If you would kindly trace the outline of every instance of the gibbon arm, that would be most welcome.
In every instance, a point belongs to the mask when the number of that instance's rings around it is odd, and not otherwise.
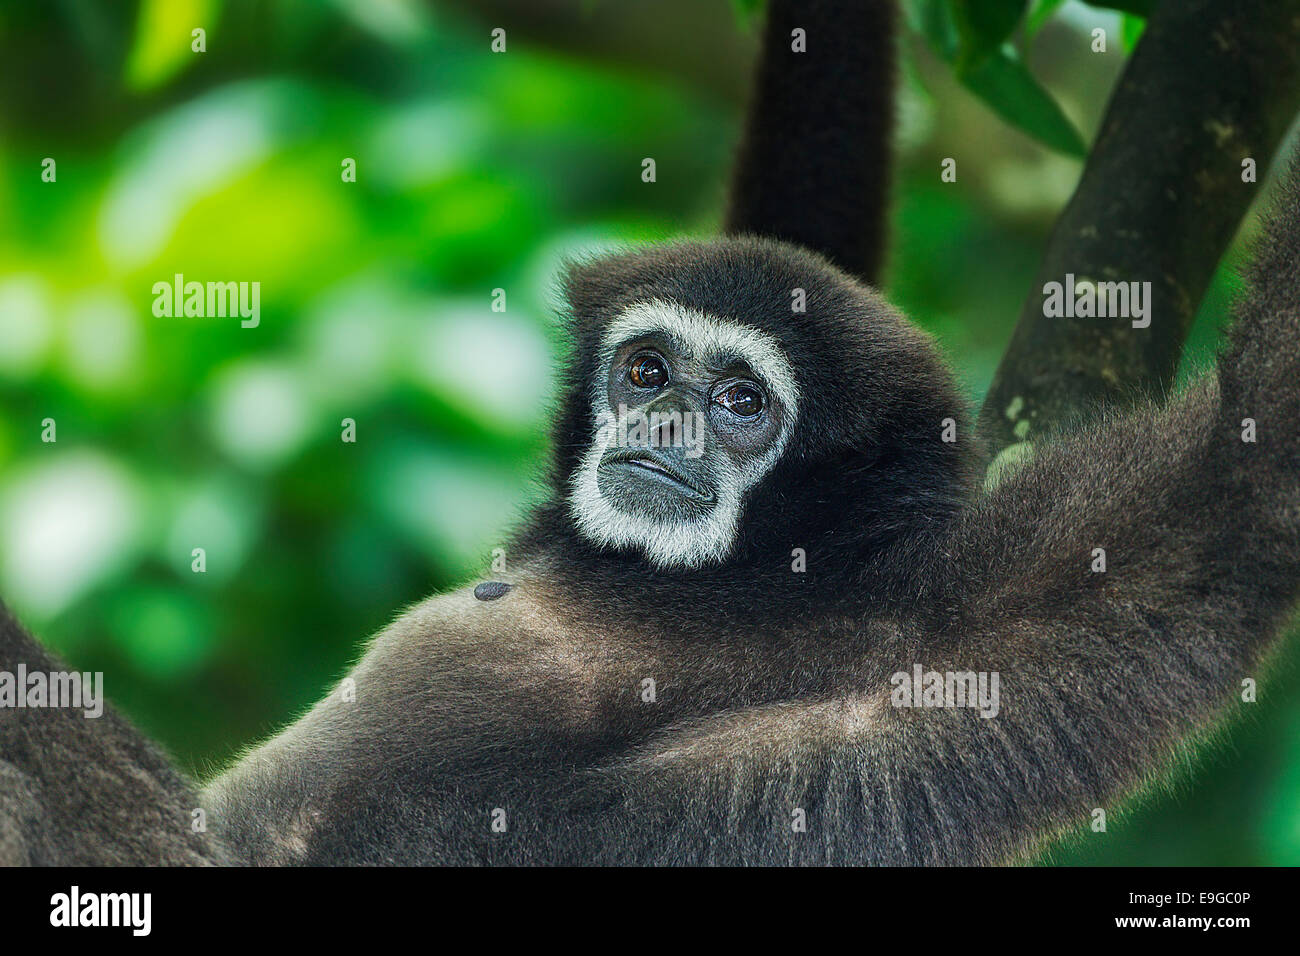
[[[771,0],[768,5],[760,58],[741,141],[734,166],[724,233],[756,234],[795,242],[819,253],[870,284],[878,283],[886,249],[896,62],[896,5],[894,0]]]
[[[587,781],[609,810],[579,825],[592,833],[585,862],[920,864],[988,864],[1026,855],[1045,837],[1115,803],[1159,766],[1181,739],[1204,728],[1224,709],[1281,627],[1296,595],[1300,491],[1293,471],[1288,501],[1257,504],[1209,477],[1228,453],[1205,434],[1168,455],[1170,431],[1199,424],[1214,406],[1216,389],[1204,385],[1168,414],[1124,418],[1031,464],[990,497],[954,544],[970,557],[956,562],[950,624],[909,626],[870,651],[862,663],[863,685],[835,696],[739,710],[670,730]],[[995,673],[1000,677],[997,714],[987,719],[975,708],[895,708],[887,676],[919,666],[925,671]],[[1106,548],[1106,571],[1092,571],[1094,546]],[[1113,443],[1099,462],[1095,450],[1102,437]]]
[[[96,716],[87,716],[87,708],[46,706],[24,708],[0,707],[0,866],[216,865],[230,861],[223,849],[196,822],[200,801],[191,783],[172,766],[165,754],[108,705]],[[0,603],[0,673],[65,674],[68,666],[39,646]]]
[[[583,801],[605,809],[577,818],[574,833],[586,862],[984,864],[1023,857],[1051,835],[1113,805],[1165,762],[1180,741],[1208,727],[1227,709],[1286,624],[1300,591],[1300,195],[1292,176],[1265,237],[1219,369],[1164,409],[1146,407],[1110,418],[1046,449],[983,498],[937,548],[924,611],[863,653],[861,686],[844,686],[842,694],[739,710],[676,727],[583,780]],[[895,708],[887,675],[923,670],[998,673],[999,712],[987,719],[974,708]]]

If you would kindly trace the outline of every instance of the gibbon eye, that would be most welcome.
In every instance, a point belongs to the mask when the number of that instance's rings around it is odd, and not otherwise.
[[[754,383],[743,382],[734,385],[717,395],[713,400],[736,415],[745,418],[753,418],[761,412],[764,406],[764,394]]]
[[[629,369],[629,377],[633,384],[642,388],[658,388],[668,383],[669,376],[667,366],[659,356],[652,354],[645,354],[635,359]]]

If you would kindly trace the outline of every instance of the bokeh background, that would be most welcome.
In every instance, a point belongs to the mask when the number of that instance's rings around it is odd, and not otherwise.
[[[607,245],[715,231],[758,33],[751,4],[709,0],[416,3],[404,0],[55,0],[0,3],[0,596],[78,669],[105,671],[109,696],[193,773],[206,773],[313,702],[397,610],[482,568],[536,488],[554,365],[565,351],[554,321],[555,268],[563,256]],[[1011,125],[954,80],[950,69],[909,31],[904,50],[889,296],[940,339],[976,402],[986,388],[1028,288],[1050,222],[1069,196],[1082,164]],[[1044,862],[1115,864],[1300,864],[1300,658],[1293,640],[1266,678],[1251,717],[1183,755],[1174,774],[1110,821],[1109,833],[1068,833]],[[1088,141],[1140,23],[1081,3],[1035,2],[1036,21],[1015,38],[1032,73]],[[261,282],[261,327],[244,330],[236,318],[155,318],[151,286],[180,272],[188,279]],[[1189,365],[1206,362],[1230,300],[1240,239],[1209,293],[1187,351]],[[936,172],[943,157],[959,158],[959,183],[942,185]],[[1088,31],[1102,25],[1111,35],[1106,54],[1091,52]],[[491,53],[489,30],[507,28],[507,53]],[[340,442],[341,419],[356,419],[357,443]],[[657,159],[658,182],[640,181],[644,156]],[[207,573],[191,572],[192,548],[206,548]],[[56,419],[57,443],[41,442],[43,419]],[[206,52],[191,51],[193,27],[206,30]],[[44,158],[56,159],[57,181],[41,181]],[[507,311],[491,311],[495,288],[507,290]],[[343,159],[356,160],[357,182],[341,179]]]

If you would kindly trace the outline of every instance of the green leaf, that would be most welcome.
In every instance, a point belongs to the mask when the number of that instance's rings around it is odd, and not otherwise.
[[[961,40],[960,63],[973,65],[994,54],[1010,36],[1026,11],[1030,0],[952,0],[952,12]]]
[[[750,29],[760,17],[765,6],[765,0],[731,0],[734,15],[741,28]]]
[[[1101,8],[1115,10],[1144,18],[1149,16],[1154,0],[1084,0],[1088,5]]]
[[[429,28],[429,15],[424,6],[414,0],[332,0],[333,6],[344,16],[358,27],[385,41],[396,44],[416,42],[426,35]]]
[[[931,48],[946,62],[951,64],[956,58],[958,47],[958,29],[949,6],[946,0],[906,0],[904,7],[905,16],[911,29],[926,39]]]
[[[133,45],[126,64],[125,77],[127,85],[133,90],[146,91],[160,86],[202,54],[194,53],[191,48],[193,29],[203,27],[211,38],[212,28],[218,15],[218,7],[210,0],[144,0],[139,9]]]
[[[1086,147],[1082,138],[1052,97],[1033,77],[1018,58],[1013,47],[1006,43],[982,58],[973,57],[959,44],[960,32],[953,10],[945,0],[905,0],[904,11],[910,27],[925,38],[939,56],[954,66],[958,79],[1004,119],[1052,149],[1078,157],[1086,156]],[[952,0],[969,10],[974,8],[967,0]],[[1004,9],[1003,23],[1007,16]]]
[[[1126,53],[1131,53],[1135,48],[1145,28],[1146,21],[1143,17],[1126,14],[1122,17],[1121,38],[1123,48]]]
[[[1026,24],[1026,36],[1033,37],[1043,26],[1060,8],[1066,0],[1035,0],[1034,5],[1028,16]]]
[[[1056,151],[1079,157],[1086,155],[1086,147],[1081,136],[1048,91],[1043,88],[1017,57],[1010,46],[1004,46],[998,53],[970,69],[958,73],[959,78],[965,86],[978,96],[1005,120]]]

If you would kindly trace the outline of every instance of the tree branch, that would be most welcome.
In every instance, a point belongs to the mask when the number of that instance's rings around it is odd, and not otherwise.
[[[1295,0],[1166,0],[1155,9],[1110,102],[1100,132],[1073,198],[1057,221],[1033,287],[981,411],[978,430],[992,454],[1060,422],[1072,411],[1127,401],[1140,392],[1158,394],[1171,384],[1188,330],[1212,274],[1256,192],[1256,185],[1242,181],[1242,160],[1252,157],[1263,171],[1300,104],[1300,3]],[[1065,281],[1068,272],[1079,281],[1151,281],[1150,327],[1134,328],[1126,318],[1061,318],[1044,316],[1044,283]]]

